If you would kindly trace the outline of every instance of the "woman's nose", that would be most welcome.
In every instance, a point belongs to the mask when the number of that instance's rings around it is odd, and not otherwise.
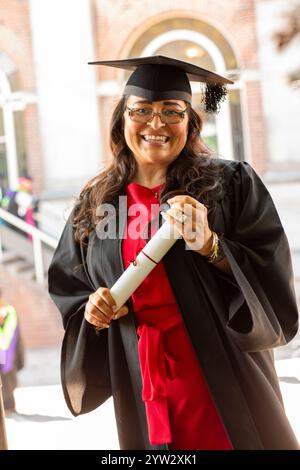
[[[165,125],[166,124],[161,121],[160,115],[156,114],[150,122],[148,122],[148,126],[149,125],[154,129],[156,130],[160,128],[160,127],[164,127]]]

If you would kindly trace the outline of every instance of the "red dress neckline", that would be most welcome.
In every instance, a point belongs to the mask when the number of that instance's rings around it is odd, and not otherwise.
[[[138,183],[129,183],[127,186],[127,188],[134,186],[139,187],[143,189],[150,190],[148,191],[153,191],[158,189],[164,185],[166,183],[162,183],[151,188],[145,186]]]

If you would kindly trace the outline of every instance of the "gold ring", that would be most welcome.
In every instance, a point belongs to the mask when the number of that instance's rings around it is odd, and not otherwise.
[[[184,224],[187,218],[186,214],[181,214],[181,216],[179,216],[177,220],[181,223]]]

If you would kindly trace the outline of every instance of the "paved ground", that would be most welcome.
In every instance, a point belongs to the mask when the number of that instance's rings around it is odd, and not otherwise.
[[[113,449],[119,449],[117,434],[114,417],[112,400],[109,400],[94,412],[75,418],[71,415],[66,407],[60,385],[49,385],[45,386],[25,387],[16,390],[16,397],[18,414],[14,414],[6,419],[6,426],[9,448],[12,450],[16,449],[20,450],[61,449],[71,450],[76,449],[96,450]]]
[[[49,385],[47,386],[23,387],[16,390],[17,407],[19,414],[15,414],[6,419],[7,434],[10,449],[31,449],[35,450],[44,449],[65,449],[69,450],[78,449],[96,450],[119,449],[114,417],[112,400],[109,400],[94,412],[75,418],[69,413],[65,405],[60,385]],[[287,415],[300,442],[300,410],[299,406],[300,386],[300,358],[276,361],[276,364]]]

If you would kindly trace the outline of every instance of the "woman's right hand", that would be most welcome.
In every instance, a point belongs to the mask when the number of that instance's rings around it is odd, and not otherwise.
[[[115,301],[112,296],[109,289],[104,287],[99,287],[94,293],[89,296],[89,300],[86,305],[84,315],[85,318],[89,323],[98,328],[109,328],[111,320],[115,320],[127,314],[128,314],[128,308],[125,304],[118,310],[116,312],[116,305]]]

